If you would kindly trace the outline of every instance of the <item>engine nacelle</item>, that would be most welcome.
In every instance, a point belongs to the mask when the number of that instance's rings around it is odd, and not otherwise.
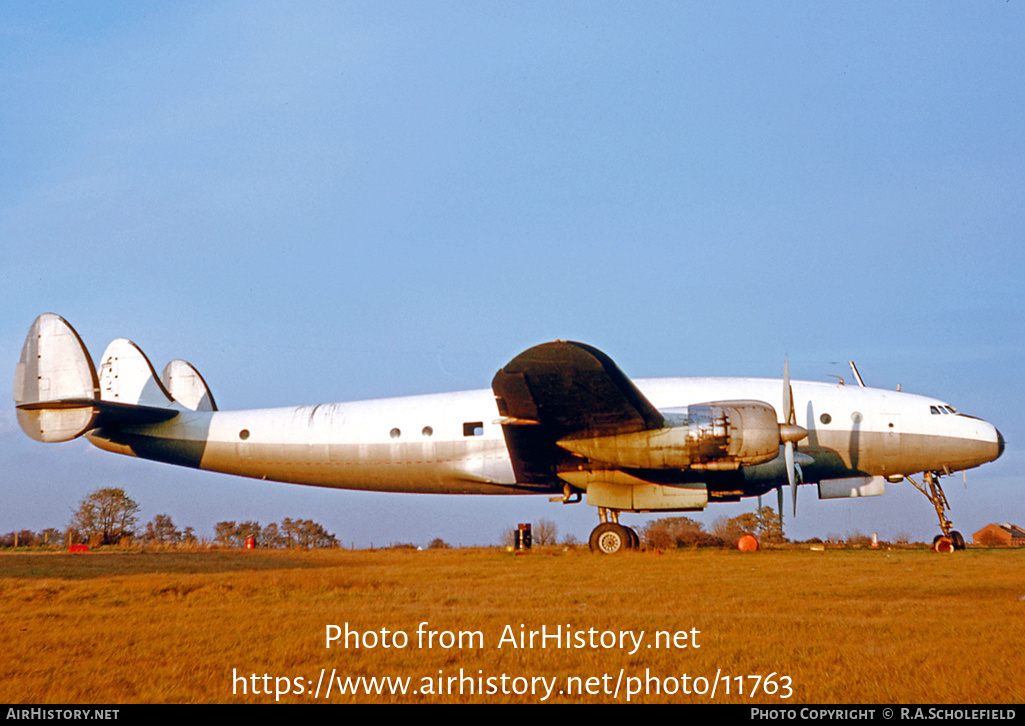
[[[628,468],[661,469],[733,470],[743,466],[769,461],[778,455],[781,438],[775,409],[769,404],[759,401],[724,401],[692,406],[663,413],[665,424],[662,428],[604,436],[568,437],[559,441],[559,446],[590,459]]]

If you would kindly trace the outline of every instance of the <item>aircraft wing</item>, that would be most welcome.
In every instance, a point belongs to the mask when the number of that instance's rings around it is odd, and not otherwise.
[[[496,373],[492,383],[517,479],[521,483],[551,483],[557,464],[569,457],[567,451],[556,444],[558,440],[632,433],[662,427],[665,419],[608,356],[591,346],[569,341],[556,341],[535,346],[517,356]]]
[[[571,435],[608,435],[662,427],[664,418],[607,355],[592,347],[577,342],[557,341],[536,346],[520,354],[498,372],[492,382],[500,413],[512,423],[539,424],[550,429],[561,438]]]
[[[765,401],[739,400],[709,402],[677,409],[671,414],[662,415],[604,353],[581,343],[559,341],[536,346],[519,355],[497,373],[492,383],[502,420],[505,437],[518,481],[531,484],[552,483],[568,471],[590,469],[609,471],[730,471],[776,459],[784,440],[797,440],[807,433],[797,426],[780,427],[775,409]]]

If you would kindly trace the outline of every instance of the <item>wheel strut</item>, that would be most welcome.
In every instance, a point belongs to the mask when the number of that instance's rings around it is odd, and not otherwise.
[[[946,517],[945,513],[949,508],[949,504],[936,475],[932,471],[923,473],[924,486],[917,483],[909,476],[904,477],[917,489],[926,496],[934,506],[939,519],[939,524],[944,536],[949,536],[953,523]]]
[[[952,523],[946,515],[946,511],[949,510],[949,503],[938,480],[940,474],[928,471],[923,473],[923,485],[920,485],[909,476],[904,477],[917,489],[925,495],[934,506],[938,517],[942,535],[937,535],[933,541],[933,549],[938,552],[952,552],[965,549],[964,539],[960,532],[952,529]]]

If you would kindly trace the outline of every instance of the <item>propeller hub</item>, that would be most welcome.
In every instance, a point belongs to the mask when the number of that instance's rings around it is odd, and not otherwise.
[[[795,443],[802,440],[807,437],[808,433],[807,429],[795,424],[779,424],[779,432],[780,440],[785,443]]]

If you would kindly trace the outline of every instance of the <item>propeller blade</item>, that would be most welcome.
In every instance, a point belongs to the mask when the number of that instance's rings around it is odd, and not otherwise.
[[[792,413],[792,403],[791,388],[789,376],[789,364],[788,359],[785,359],[784,364],[783,391],[782,411],[783,415],[783,423],[787,424],[790,423],[790,417]]]
[[[796,508],[797,486],[798,486],[793,442],[787,441],[785,444],[785,458],[787,473],[792,495],[793,509],[794,516],[796,516]]]
[[[783,413],[784,423],[793,425],[796,421],[792,389],[790,384],[789,367],[788,359],[785,359],[784,365],[783,394]]]
[[[785,358],[784,365],[783,388],[783,414],[784,422],[780,426],[780,438],[784,445],[785,464],[792,495],[793,507],[793,513],[796,517],[796,501],[798,482],[798,472],[795,460],[795,443],[808,435],[804,428],[796,425],[796,415],[789,371],[789,361]],[[780,511],[782,511],[782,487],[778,487]]]

